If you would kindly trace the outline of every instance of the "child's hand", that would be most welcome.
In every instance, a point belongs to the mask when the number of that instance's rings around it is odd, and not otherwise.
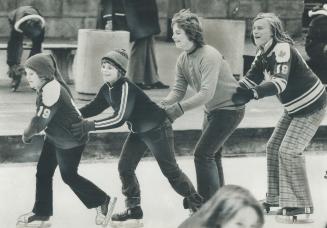
[[[184,112],[180,104],[179,103],[175,103],[175,104],[169,106],[165,108],[166,113],[168,118],[171,122],[172,123],[178,118],[184,114]]]
[[[72,134],[77,138],[80,140],[87,135],[89,131],[95,130],[95,125],[94,121],[90,121],[82,119],[80,122],[72,124],[71,129]]]
[[[25,137],[24,133],[22,136],[22,140],[24,144],[31,144],[32,140],[32,138],[29,138]]]

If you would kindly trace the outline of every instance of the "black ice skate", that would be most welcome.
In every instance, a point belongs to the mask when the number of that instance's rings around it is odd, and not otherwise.
[[[105,228],[108,224],[113,211],[114,207],[116,203],[117,199],[116,197],[111,198],[108,196],[103,204],[97,207],[96,210],[97,214],[95,220],[96,225],[101,225]]]
[[[115,228],[121,227],[128,228],[134,228],[143,227],[143,220],[142,222],[143,216],[143,212],[140,206],[137,206],[133,208],[129,208],[124,211],[120,213],[114,214],[111,219],[111,226]]]
[[[271,212],[271,208],[274,207],[279,207],[279,204],[277,203],[269,203],[265,200],[261,200],[259,201],[263,208],[266,212],[268,214],[273,214],[275,213]]]
[[[21,76],[17,76],[13,78],[11,84],[11,91],[14,92],[17,90],[20,84],[21,80]]]
[[[40,228],[47,228],[51,226],[51,224],[49,220],[50,216],[41,216],[37,215],[32,212],[22,215],[17,219],[16,228],[23,228],[27,227]]]
[[[314,220],[310,219],[310,215],[313,214],[313,207],[300,208],[294,207],[285,207],[279,210],[278,211],[276,217],[276,221],[282,223],[294,224],[295,223],[312,223],[313,221]]]

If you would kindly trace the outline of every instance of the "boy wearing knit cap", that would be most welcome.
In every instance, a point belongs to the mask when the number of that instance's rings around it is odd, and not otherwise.
[[[81,108],[80,111],[83,117],[87,118],[98,115],[107,108],[111,106],[115,112],[112,115],[104,119],[91,121],[89,120],[83,120],[79,123],[72,125],[72,130],[77,138],[83,138],[90,131],[101,131],[116,128],[122,125],[126,122],[130,131],[126,139],[121,153],[118,167],[120,176],[122,183],[122,191],[126,198],[126,211],[112,215],[112,224],[118,226],[133,223],[140,225],[143,214],[140,204],[141,204],[139,183],[135,174],[135,170],[147,148],[152,152],[162,171],[176,192],[183,196],[189,209],[195,211],[202,205],[202,199],[187,176],[181,171],[176,161],[174,151],[173,132],[171,124],[167,117],[166,112],[153,102],[141,89],[124,77],[128,62],[128,55],[124,49],[111,51],[102,58],[101,63],[101,71],[105,82],[96,96],[93,101]]]
[[[48,54],[36,54],[28,59],[25,64],[28,81],[31,87],[36,90],[37,94],[36,106],[37,105],[36,113],[23,133],[22,139],[24,143],[31,143],[34,136],[45,130],[45,137],[43,146],[37,166],[36,181],[36,192],[35,203],[32,212],[23,215],[18,218],[17,227],[43,227],[49,225],[49,219],[53,212],[53,200],[52,185],[53,177],[56,167],[59,166],[62,179],[74,192],[87,208],[96,208],[97,215],[95,221],[97,225],[107,225],[115,204],[116,198],[111,198],[103,191],[91,182],[78,174],[78,168],[82,153],[85,147],[87,136],[77,139],[73,135],[70,129],[71,124],[79,122],[82,118],[73,101],[71,93],[61,76],[55,60],[53,56]]]

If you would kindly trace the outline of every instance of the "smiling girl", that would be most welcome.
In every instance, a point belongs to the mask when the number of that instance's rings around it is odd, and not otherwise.
[[[246,75],[240,82],[241,87],[238,88],[238,92],[233,96],[233,100],[240,102],[242,101],[247,102],[252,99],[259,99],[268,96],[276,95],[279,100],[284,107],[284,111],[267,145],[268,189],[264,205],[269,212],[271,206],[276,206],[282,208],[276,212],[280,215],[293,216],[300,214],[313,214],[313,205],[306,172],[304,154],[304,150],[311,140],[324,117],[326,110],[326,92],[324,87],[320,80],[307,65],[302,57],[293,45],[293,41],[284,31],[280,19],[275,15],[271,13],[259,13],[253,22],[252,33],[252,38],[254,43],[258,49],[255,59],[249,71]]]
[[[244,107],[243,103],[236,103],[232,101],[232,96],[236,91],[238,84],[237,80],[233,76],[229,65],[219,51],[213,47],[204,43],[201,24],[197,15],[192,13],[188,10],[181,10],[172,18],[173,37],[176,47],[184,50],[177,60],[177,72],[175,78],[175,85],[166,98],[161,101],[161,105],[165,108],[167,114],[172,122],[187,111],[199,107],[204,107],[204,116],[202,134],[196,145],[194,152],[194,158],[196,171],[198,191],[206,202],[224,183],[224,179],[223,170],[221,162],[222,150],[223,145],[240,123],[244,116]],[[197,92],[191,97],[183,99],[189,86]]]

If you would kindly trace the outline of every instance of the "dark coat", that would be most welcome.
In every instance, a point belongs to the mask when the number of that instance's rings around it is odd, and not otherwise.
[[[97,28],[104,29],[105,23],[102,16],[111,12],[112,18],[113,30],[126,30],[130,32],[130,37],[131,41],[151,36],[160,33],[159,19],[158,14],[158,10],[157,5],[155,0],[101,0],[100,5],[98,16]]]
[[[310,58],[308,62],[309,65],[312,69],[324,83],[327,83],[327,54],[324,50],[325,45],[327,45],[327,15],[319,15],[314,17],[310,23],[307,38],[306,36],[305,48],[307,53]]]
[[[10,66],[17,64],[20,64],[21,60],[21,57],[23,49],[23,42],[24,34],[18,31],[16,31],[14,27],[16,22],[28,15],[39,15],[41,16],[40,12],[36,9],[30,6],[23,6],[14,10],[8,14],[8,18],[11,30],[10,33],[8,42],[7,53],[7,64]],[[33,39],[32,40],[32,48],[29,56],[36,54],[41,52],[41,45],[44,39],[44,29],[43,29],[41,34],[37,37]]]

